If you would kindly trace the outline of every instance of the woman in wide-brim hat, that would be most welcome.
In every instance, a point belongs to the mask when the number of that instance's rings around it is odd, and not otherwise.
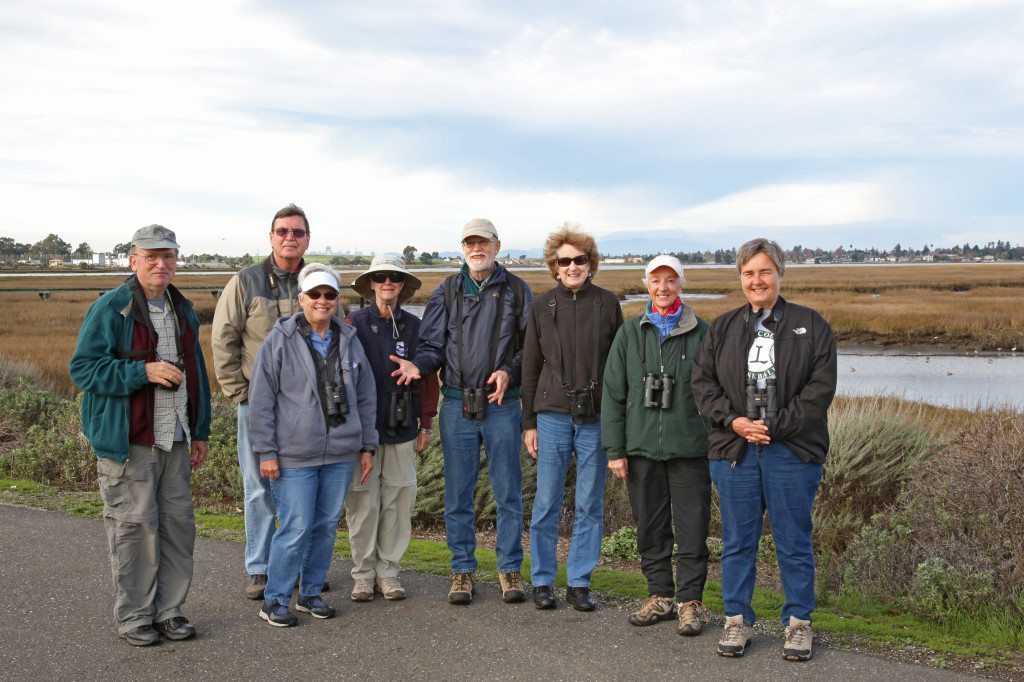
[[[370,477],[364,482],[353,481],[345,506],[353,562],[352,575],[354,582],[351,597],[354,601],[371,601],[377,592],[389,600],[402,600],[407,594],[399,581],[400,561],[411,541],[411,518],[416,495],[416,456],[429,445],[433,418],[436,414],[439,388],[436,374],[425,378],[416,389],[397,385],[391,375],[396,366],[390,357],[413,358],[419,338],[420,319],[400,307],[422,286],[420,280],[407,271],[399,254],[383,254],[375,257],[368,270],[357,277],[352,286],[369,304],[351,313],[346,321],[354,327],[367,356],[377,393],[376,427],[380,441]]]

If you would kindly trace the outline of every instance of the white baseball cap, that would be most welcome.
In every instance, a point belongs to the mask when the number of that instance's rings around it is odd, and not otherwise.
[[[645,277],[650,275],[653,271],[660,267],[667,267],[671,269],[682,279],[683,277],[683,268],[679,259],[672,255],[666,254],[659,254],[648,263],[645,270]]]

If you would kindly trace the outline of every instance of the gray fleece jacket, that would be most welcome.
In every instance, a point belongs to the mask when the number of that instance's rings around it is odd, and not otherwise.
[[[303,312],[276,322],[257,354],[249,384],[249,433],[253,454],[261,461],[277,458],[280,467],[297,468],[354,461],[361,450],[375,451],[377,447],[375,382],[366,356],[353,328],[334,317],[334,323],[342,330],[341,362],[349,410],[345,422],[328,429],[317,390],[316,369],[308,347],[298,328],[297,323]]]

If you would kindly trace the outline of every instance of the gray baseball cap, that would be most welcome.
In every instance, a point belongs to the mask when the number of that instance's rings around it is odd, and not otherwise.
[[[168,248],[179,249],[180,247],[176,240],[175,234],[172,230],[157,224],[152,224],[136,231],[132,237],[131,245],[146,249],[161,249]]]
[[[499,239],[496,229],[492,222],[486,219],[477,218],[470,221],[464,226],[462,233],[461,240],[464,240],[469,237],[474,236],[497,240]]]

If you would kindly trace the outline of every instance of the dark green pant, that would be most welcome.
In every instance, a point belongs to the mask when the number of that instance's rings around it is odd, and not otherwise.
[[[177,441],[169,452],[146,446],[130,445],[128,461],[122,463],[101,457],[97,459],[98,482],[104,503],[103,517],[108,540],[115,593],[114,613],[119,632],[123,634],[137,627],[179,616],[190,586],[193,572],[193,550],[196,532],[190,485],[191,469],[188,444]]]

